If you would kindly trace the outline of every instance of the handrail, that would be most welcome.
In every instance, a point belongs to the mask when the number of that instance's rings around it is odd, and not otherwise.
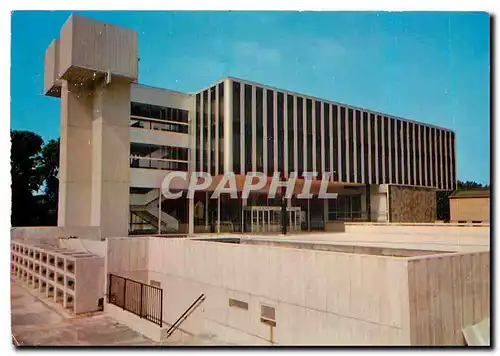
[[[189,308],[185,310],[183,314],[177,319],[167,331],[167,338],[181,325],[184,320],[186,320],[190,313],[197,307],[205,300],[205,295],[201,294],[190,306]]]

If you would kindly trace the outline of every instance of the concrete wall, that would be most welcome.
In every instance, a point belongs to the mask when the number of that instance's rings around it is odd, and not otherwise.
[[[410,222],[414,223],[427,222],[433,222],[436,218],[436,192],[432,189],[391,185],[389,185],[389,196],[390,222]]]
[[[477,323],[490,316],[490,252],[485,252],[469,254],[459,254],[444,257],[436,256],[431,256],[408,261],[408,277],[409,281],[411,340],[413,345],[459,345],[464,344],[461,328]]]
[[[106,257],[107,273],[121,273],[127,271],[143,271],[148,269],[149,247],[148,249],[149,242],[149,238],[145,237],[112,238],[107,239],[107,255]]]
[[[482,197],[475,198],[473,197],[468,197],[464,198],[449,198],[450,212],[450,220],[454,222],[461,221],[465,221],[469,222],[474,221],[490,222],[490,198]]]
[[[203,293],[207,298],[180,327],[183,332],[240,345],[452,345],[462,344],[461,327],[479,321],[489,314],[489,252],[473,253],[421,253],[413,257],[399,257],[269,246],[225,243],[184,239],[149,238],[145,239],[111,239],[114,253],[108,253],[110,269],[130,278],[145,281],[158,281],[163,291],[163,322],[171,324]],[[272,326],[261,321],[261,305],[275,307],[276,325]],[[244,309],[228,305],[230,298],[246,303],[248,307]],[[147,247],[147,263],[138,257],[138,250],[142,255]],[[147,264],[147,278],[142,269]]]
[[[107,255],[107,241],[98,241],[80,238],[75,238],[77,239],[71,238],[72,239],[66,238],[58,238],[58,247],[79,252],[88,252],[97,256],[104,257]]]
[[[364,234],[368,235],[373,234],[383,234],[398,235],[402,236],[407,235],[417,235],[421,236],[426,235],[439,236],[451,239],[462,236],[487,238],[489,241],[490,235],[490,227],[486,225],[482,226],[475,226],[463,224],[392,224],[356,223],[345,222],[345,229],[346,233]]]
[[[22,240],[36,240],[40,241],[44,240],[48,240],[56,242],[56,239],[61,238],[66,238],[73,236],[90,240],[95,240],[99,239],[100,232],[100,228],[91,226],[85,227],[72,227],[59,226],[55,227],[15,227],[11,229],[11,239]]]
[[[185,134],[173,132],[167,132],[147,129],[135,128],[130,128],[130,138],[131,142],[136,143],[142,143],[158,145],[162,146],[168,144],[168,146],[190,148],[190,139],[188,134]]]
[[[272,343],[291,345],[309,344],[354,345],[401,345],[409,343],[407,301],[406,260],[387,257],[305,250],[172,239],[149,238],[149,278],[160,282],[164,292],[164,320],[168,323],[173,323],[202,292],[207,296],[206,300],[181,327],[194,334],[210,334],[219,339],[236,344],[268,344]],[[260,321],[260,303],[275,306],[277,326],[273,329]],[[229,306],[228,298],[234,298],[248,303],[248,311]]]
[[[131,87],[131,101],[145,103],[154,105],[165,106],[187,110],[192,110],[194,103],[193,104],[194,97],[188,94],[161,88],[157,88],[134,83]]]
[[[59,67],[58,69],[59,55],[59,40],[54,39],[49,46],[46,51],[44,61],[44,68],[45,66],[44,75],[44,94],[51,94],[51,92],[57,85],[56,83],[58,79]]]
[[[387,196],[388,186],[386,183],[381,185],[370,185],[370,221],[380,222],[384,222],[388,221],[389,217],[388,202]],[[366,204],[364,196],[362,202],[362,210],[366,210]]]
[[[77,68],[86,69],[90,71],[105,72],[110,71],[113,75],[117,75],[136,80],[138,76],[138,57],[137,32],[77,15],[71,15],[62,28],[60,34],[60,46],[59,77],[67,74],[68,70]]]

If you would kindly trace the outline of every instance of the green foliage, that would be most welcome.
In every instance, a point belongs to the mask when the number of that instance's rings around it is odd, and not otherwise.
[[[11,153],[12,205],[11,222],[12,226],[24,226],[57,225],[57,203],[58,187],[57,174],[59,163],[59,140],[50,140],[45,146],[42,138],[35,133],[27,131],[20,131],[12,130],[11,135]]]

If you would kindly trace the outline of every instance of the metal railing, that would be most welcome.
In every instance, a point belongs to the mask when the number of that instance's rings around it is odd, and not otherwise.
[[[167,331],[167,338],[171,336],[174,331],[179,328],[179,327],[191,314],[205,299],[205,295],[201,294],[184,312],[171,326]]]
[[[109,274],[108,283],[108,303],[115,305],[135,314],[162,327],[163,297],[163,290],[159,288],[123,277],[112,274]]]

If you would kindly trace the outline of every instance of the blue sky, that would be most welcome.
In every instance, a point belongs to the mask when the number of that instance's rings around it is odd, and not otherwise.
[[[149,12],[77,12],[83,15],[133,29],[139,33],[139,83],[189,92],[205,87],[216,80],[229,75],[419,121],[449,128],[457,133],[458,179],[488,183],[490,172],[490,87],[489,60],[490,38],[489,17],[488,13],[405,12]],[[59,30],[71,12],[64,11],[46,12],[16,12],[12,13],[11,82],[11,128],[38,132],[45,140],[59,136],[59,99],[42,96],[43,78],[43,61],[45,50],[52,39],[59,36]]]

